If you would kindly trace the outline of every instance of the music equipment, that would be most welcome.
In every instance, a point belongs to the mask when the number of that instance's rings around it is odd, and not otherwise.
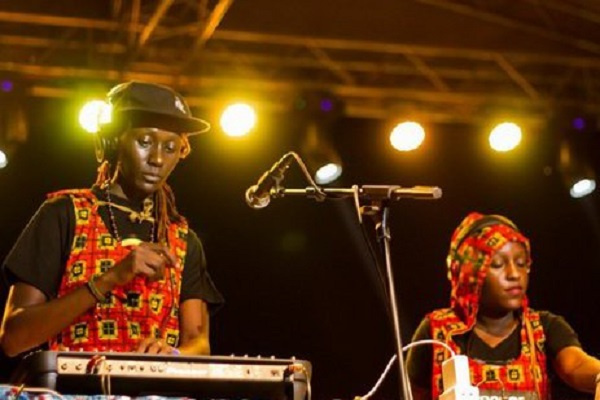
[[[303,360],[252,357],[218,356],[174,356],[131,353],[109,353],[40,351],[27,356],[21,363],[13,375],[12,383],[35,387],[45,387],[63,394],[105,394],[110,386],[110,394],[134,396],[154,395],[169,396],[187,396],[199,399],[208,398],[214,399],[239,398],[250,399],[257,398],[271,400],[303,400],[310,395],[311,363]]]

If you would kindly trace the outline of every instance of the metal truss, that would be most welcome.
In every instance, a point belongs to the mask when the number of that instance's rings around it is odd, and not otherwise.
[[[600,37],[582,37],[563,31],[561,18],[592,26],[600,24],[600,10],[595,2],[558,0],[522,0],[519,12],[511,13],[500,7],[510,1],[442,0],[412,0],[449,13],[466,15],[498,27],[512,29],[559,46],[559,51],[528,52],[513,50],[507,45],[484,48],[449,47],[270,33],[231,30],[218,27],[228,11],[234,5],[233,0],[162,0],[158,1],[114,0],[93,12],[88,9],[68,13],[7,10],[0,9],[0,73],[22,82],[29,96],[70,96],[83,85],[102,88],[119,81],[133,79],[147,80],[170,85],[185,93],[193,106],[207,107],[229,91],[248,92],[264,107],[274,110],[284,110],[291,107],[297,97],[307,93],[318,93],[336,97],[344,104],[345,113],[352,117],[385,118],[416,113],[436,122],[475,122],[498,110],[543,118],[557,110],[575,110],[582,113],[599,114],[600,104],[597,87],[600,67]]]

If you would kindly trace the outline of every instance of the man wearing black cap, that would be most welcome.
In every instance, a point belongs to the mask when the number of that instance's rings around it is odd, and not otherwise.
[[[2,266],[2,272],[11,287],[0,335],[0,346],[11,358],[45,344],[50,350],[142,352],[156,354],[208,354],[210,350],[208,338],[208,305],[215,306],[223,302],[206,269],[204,253],[199,239],[176,209],[174,195],[166,181],[178,162],[190,153],[188,136],[207,131],[209,124],[194,117],[182,96],[165,86],[140,82],[128,82],[114,87],[108,94],[108,102],[112,108],[110,122],[102,126],[97,138],[96,155],[100,164],[97,180],[91,189],[69,190],[52,193],[24,230]]]

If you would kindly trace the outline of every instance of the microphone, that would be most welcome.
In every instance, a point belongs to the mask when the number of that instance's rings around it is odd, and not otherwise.
[[[257,184],[249,187],[245,193],[245,199],[248,206],[254,209],[260,209],[265,207],[270,203],[271,197],[271,189],[278,186],[284,177],[284,173],[290,165],[294,158],[294,153],[290,152],[282,157],[267,171],[258,179]]]

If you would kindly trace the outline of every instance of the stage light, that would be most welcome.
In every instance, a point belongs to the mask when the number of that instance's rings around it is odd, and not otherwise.
[[[12,81],[8,80],[3,80],[0,85],[1,89],[3,92],[7,93],[12,91],[14,87],[14,83]]]
[[[580,198],[590,194],[595,190],[596,184],[595,180],[591,179],[582,179],[577,182],[571,186],[570,190],[569,190],[571,197],[576,198]]]
[[[492,149],[501,152],[506,152],[512,150],[518,146],[522,138],[521,128],[514,123],[509,122],[505,122],[497,125],[491,132],[489,136],[489,142]]]
[[[423,143],[425,136],[425,132],[423,127],[417,122],[408,121],[399,124],[393,129],[390,135],[390,142],[394,148],[400,151],[411,151],[416,149]]]
[[[239,137],[247,135],[255,126],[257,117],[254,108],[247,104],[241,103],[236,103],[227,107],[220,118],[220,125],[225,134],[232,137]]]
[[[0,169],[1,169],[7,166],[8,162],[8,158],[6,154],[1,149],[0,151]]]
[[[559,156],[559,169],[564,183],[569,190],[571,197],[576,198],[582,198],[592,193],[596,187],[596,180],[595,173],[586,156],[588,149],[585,148],[585,144],[579,144],[577,152],[575,144],[567,140],[563,140],[560,145]]]
[[[577,117],[572,120],[572,127],[575,129],[580,131],[585,129],[586,125],[585,119],[581,117]]]
[[[328,184],[334,181],[340,177],[342,173],[342,169],[341,165],[334,163],[328,163],[317,170],[315,174],[315,179],[318,184]]]
[[[320,102],[320,107],[321,111],[326,112],[331,112],[334,108],[334,104],[332,100],[328,98],[322,98]]]
[[[302,153],[305,157],[305,160],[310,171],[315,171],[314,176],[315,181],[319,184],[328,184],[333,182],[339,178],[342,174],[343,168],[340,156],[333,146],[328,136],[329,132],[324,130],[327,125],[320,121],[310,121],[307,126],[305,139],[302,145]]]
[[[111,106],[104,101],[100,100],[93,100],[86,103],[81,109],[79,115],[79,123],[84,130],[90,133],[97,133],[101,124],[105,124],[111,122]]]

